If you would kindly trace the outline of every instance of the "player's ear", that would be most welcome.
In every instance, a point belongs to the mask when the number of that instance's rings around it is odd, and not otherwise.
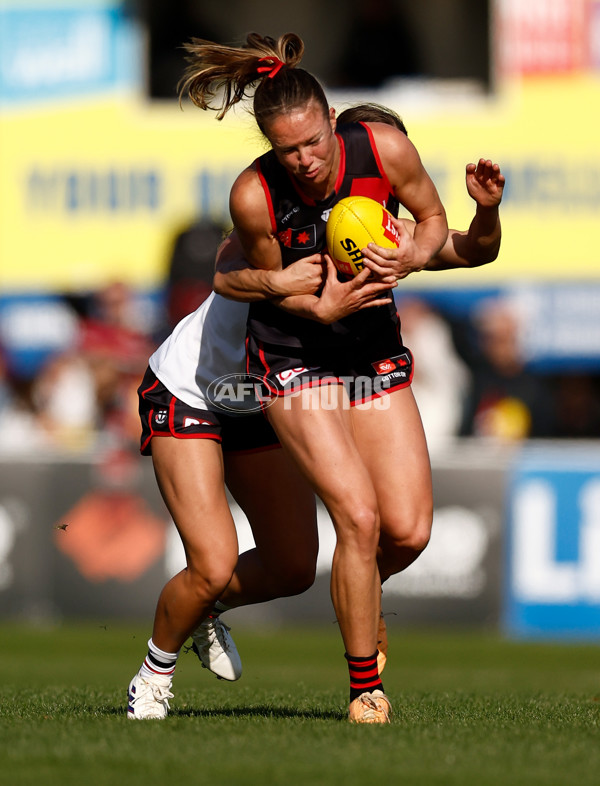
[[[331,127],[333,132],[335,132],[337,124],[336,112],[334,107],[330,107],[329,110],[329,119]]]

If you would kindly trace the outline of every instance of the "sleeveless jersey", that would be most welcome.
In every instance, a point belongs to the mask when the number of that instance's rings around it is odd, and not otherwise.
[[[327,219],[334,205],[342,198],[357,195],[369,197],[397,211],[398,203],[391,194],[391,186],[381,164],[371,129],[362,123],[351,123],[340,126],[336,134],[340,148],[340,161],[338,174],[333,192],[324,200],[316,201],[302,193],[296,181],[277,159],[273,151],[269,151],[254,162],[268,202],[272,232],[280,241],[283,267],[326,248],[325,232]],[[399,322],[393,301],[387,306],[373,307],[353,314],[328,326],[286,312],[268,301],[250,303],[248,332],[260,341],[272,345],[302,347],[306,349],[343,346],[350,337],[358,334],[367,337],[376,333],[384,326]]]

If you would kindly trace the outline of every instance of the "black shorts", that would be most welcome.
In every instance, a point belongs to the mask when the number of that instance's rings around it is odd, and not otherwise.
[[[381,397],[411,384],[413,373],[413,359],[410,350],[403,345],[396,328],[369,341],[359,338],[346,342],[343,347],[307,350],[301,348],[269,345],[249,336],[247,340],[247,352],[248,372],[259,376],[268,396],[284,396],[296,393],[302,389],[330,384],[343,384],[352,405],[361,404]]]
[[[280,443],[275,433],[262,412],[239,416],[191,407],[176,397],[159,381],[149,367],[138,390],[139,408],[142,430],[140,452],[144,455],[151,455],[151,442],[153,437],[169,436],[181,439],[211,439],[220,443],[224,452],[254,452],[279,447]]]

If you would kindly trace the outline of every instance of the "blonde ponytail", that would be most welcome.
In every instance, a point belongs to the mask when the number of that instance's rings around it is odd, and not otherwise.
[[[221,120],[232,106],[245,98],[254,84],[268,78],[274,78],[287,68],[295,68],[302,58],[304,47],[302,39],[294,33],[287,33],[276,39],[254,33],[249,33],[244,46],[227,46],[200,39],[193,39],[184,46],[188,65],[178,86],[180,104],[186,93],[192,102],[201,109],[214,109],[218,112],[217,119]],[[222,90],[220,106],[213,106],[214,100]]]

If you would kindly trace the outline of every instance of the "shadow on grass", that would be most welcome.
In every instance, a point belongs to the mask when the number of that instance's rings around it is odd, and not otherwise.
[[[209,718],[213,717],[236,718],[244,717],[249,718],[255,717],[281,719],[286,718],[299,718],[309,720],[341,720],[346,718],[346,714],[339,711],[317,710],[301,710],[291,707],[273,707],[266,705],[254,705],[252,706],[197,708],[192,707],[178,708],[172,708],[169,712],[169,717],[190,717]],[[102,713],[111,716],[125,716],[126,708],[122,706],[103,707]],[[99,709],[95,708],[93,712],[97,715]]]
[[[248,706],[221,708],[177,708],[171,711],[171,716],[184,717],[247,717],[284,718],[300,718],[312,720],[339,720],[345,717],[341,712],[321,710],[300,710],[290,707],[273,707],[265,705]]]

